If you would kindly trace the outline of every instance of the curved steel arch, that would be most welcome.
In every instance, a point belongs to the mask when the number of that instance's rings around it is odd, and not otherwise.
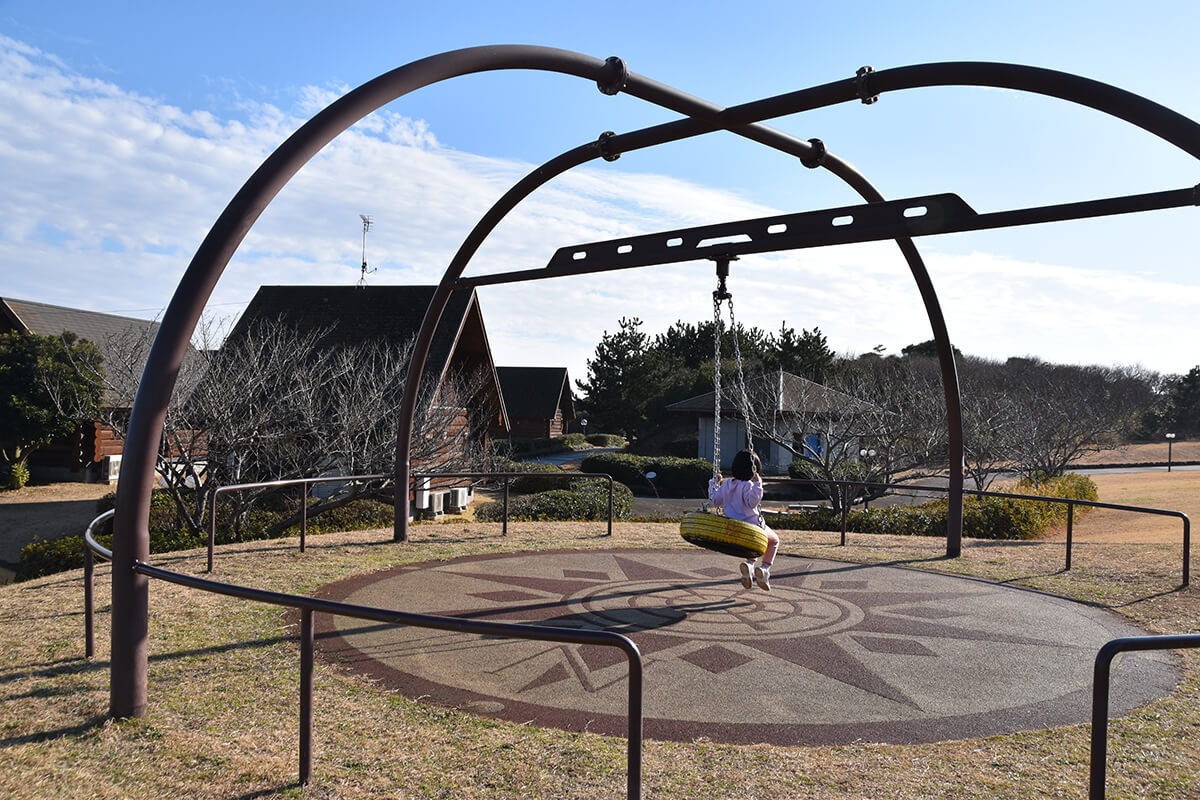
[[[125,473],[118,487],[114,540],[110,713],[117,717],[142,715],[146,709],[148,594],[147,580],[133,571],[135,563],[148,560],[148,516],[155,458],[171,393],[189,340],[214,285],[249,228],[283,186],[315,154],[346,128],[390,101],[416,89],[455,76],[502,69],[529,69],[559,72],[596,81],[605,93],[620,91],[693,116],[688,119],[605,140],[612,153],[663,142],[723,129],[760,141],[771,140],[781,149],[821,163],[818,148],[757,124],[763,119],[854,99],[869,100],[872,92],[963,82],[1040,92],[1090,106],[1132,122],[1200,158],[1200,126],[1168,109],[1116,88],[1063,73],[1005,64],[938,64],[861,74],[856,78],[727,109],[722,109],[638,76],[628,75],[619,60],[604,61],[568,51],[528,46],[492,46],[453,51],[408,64],[363,84],[315,116],[266,159],[222,212],[190,263],[164,315],[138,389],[125,448]],[[883,199],[863,178],[835,159],[828,166],[873,203]],[[947,362],[953,375],[953,357],[944,328],[935,334],[945,382]],[[920,262],[910,240],[900,239],[900,248]]]
[[[555,71],[592,80],[606,93],[624,92],[669,108],[687,108],[713,119],[722,109],[647,79],[626,73],[618,58],[605,61],[568,51],[542,47],[509,45],[468,48],[419,60],[380,76],[355,89],[313,117],[269,156],[237,193],[210,230],[191,261],[165,313],[139,384],[124,450],[124,479],[118,485],[117,504],[124,512],[114,521],[113,608],[110,714],[120,717],[142,715],[146,710],[148,609],[148,580],[132,571],[133,564],[149,559],[148,520],[156,455],[171,394],[191,335],[216,282],[255,220],[293,175],[338,134],[379,107],[418,88],[453,77],[478,72],[511,69]],[[760,125],[740,124],[735,132],[763,140],[789,139],[788,149],[806,159],[816,155],[816,147]],[[852,169],[831,161],[853,186],[870,186]]]
[[[411,481],[411,439],[420,380],[437,326],[458,280],[474,254],[502,219],[531,193],[563,172],[599,157],[614,159],[621,153],[612,149],[612,142],[632,139],[667,126],[657,126],[622,136],[604,134],[600,140],[570,150],[530,172],[495,203],[470,232],[451,261],[434,293],[414,345],[399,416],[396,446],[395,471],[394,541],[407,541],[410,504],[408,488]],[[948,463],[962,463],[964,453],[960,392],[953,352],[943,314],[930,275],[915,245],[907,237],[895,239],[918,287],[932,329],[941,372],[949,435]],[[808,167],[822,166],[831,170],[859,192],[869,202],[884,202],[883,196],[862,175],[822,147],[815,148],[812,140],[806,142],[766,127],[755,131],[751,137],[770,147],[800,157]],[[956,557],[961,554],[963,474],[951,470],[947,522],[947,557]],[[706,103],[689,98],[673,109],[713,117],[723,113]],[[631,149],[640,149],[671,140],[635,144]],[[816,149],[820,156],[812,161],[805,154]],[[744,127],[734,133],[752,130]]]

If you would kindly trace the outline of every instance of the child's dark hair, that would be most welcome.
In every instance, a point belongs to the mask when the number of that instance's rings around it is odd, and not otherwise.
[[[741,480],[748,481],[752,479],[755,474],[760,472],[761,468],[761,461],[758,455],[749,449],[744,449],[735,454],[732,462],[731,469],[733,477]]]

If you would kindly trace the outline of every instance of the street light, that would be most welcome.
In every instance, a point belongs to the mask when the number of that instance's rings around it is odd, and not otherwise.
[[[587,418],[581,418],[580,423],[582,430],[582,432],[586,440],[586,430],[588,422]]]
[[[876,456],[877,450],[864,448],[860,450],[860,458],[864,460],[869,458],[872,459]],[[869,508],[870,491],[868,487],[864,486],[864,510],[868,510]]]
[[[1177,434],[1169,432],[1165,434],[1168,442],[1168,460],[1167,471],[1171,473],[1172,467],[1172,451],[1173,441]]]

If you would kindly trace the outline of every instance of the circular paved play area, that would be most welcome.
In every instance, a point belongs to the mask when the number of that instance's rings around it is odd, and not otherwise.
[[[636,641],[645,663],[645,735],[681,741],[702,737],[730,743],[828,744],[858,741],[907,743],[974,737],[1088,721],[1094,656],[1104,641],[1141,632],[1109,612],[1043,594],[979,580],[893,566],[870,566],[781,556],[775,561],[771,592],[741,588],[734,559],[695,549],[537,552],[472,557],[414,565],[357,577],[325,587],[321,596],[404,611],[621,632]],[[619,735],[626,733],[627,662],[615,648],[485,638],[316,615],[321,652],[408,695],[485,715],[538,725]],[[1112,708],[1116,715],[1171,691],[1179,677],[1172,657],[1162,652],[1123,655],[1114,673]]]

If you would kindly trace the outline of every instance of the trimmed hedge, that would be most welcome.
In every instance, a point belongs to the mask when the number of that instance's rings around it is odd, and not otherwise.
[[[570,482],[567,488],[555,489],[509,499],[509,519],[520,521],[577,521],[606,520],[608,516],[608,485],[606,480],[579,478]],[[632,492],[621,483],[613,483],[613,514],[615,519],[628,519],[632,516],[633,500]],[[504,507],[502,502],[492,502],[481,506],[475,512],[475,520],[485,522],[502,522]]]
[[[560,477],[552,478],[542,478],[531,476],[512,479],[510,483],[510,491],[517,494],[529,494],[552,490],[565,489],[569,482]],[[520,472],[535,472],[559,476],[567,473],[557,465],[540,462],[515,462],[505,467],[503,471]]]
[[[610,474],[614,479],[643,494],[655,493],[667,497],[702,498],[707,496],[707,484],[712,475],[712,465],[703,459],[662,456],[639,456],[627,453],[601,453],[588,456],[581,462],[581,471]],[[645,477],[648,472],[657,473],[652,483]]]
[[[625,447],[627,443],[626,437],[617,434],[599,433],[595,433],[586,435],[586,443],[599,447]]]
[[[1006,498],[969,496],[964,499],[963,520],[963,536],[971,538],[1002,540],[1033,539],[1066,520],[1066,504]],[[849,511],[846,530],[853,532],[916,536],[945,536],[949,501],[942,499],[915,506],[903,506]],[[1037,495],[1082,500],[1098,500],[1095,483],[1088,477],[1069,473],[1040,483],[1022,480],[1011,493]],[[841,517],[830,508],[819,508],[796,513],[782,514],[768,513],[764,515],[772,528],[783,530],[810,530],[841,531]],[[1081,506],[1076,513],[1084,513],[1090,509]]]
[[[79,534],[48,540],[37,539],[23,547],[14,580],[21,581],[82,567],[84,563],[83,536]],[[393,504],[369,498],[360,498],[343,506],[323,512],[307,521],[308,533],[322,533],[392,527],[394,519]],[[173,502],[166,492],[156,490],[152,496],[149,524],[150,552],[155,554],[204,547],[207,542],[207,534],[194,535],[181,528],[177,519]],[[236,536],[222,512],[223,506],[218,505],[217,544],[271,539],[270,530],[276,522],[293,514],[298,508],[298,498],[272,497],[267,508],[254,507]],[[97,531],[96,540],[106,547],[111,547],[111,522]],[[97,499],[97,514],[111,509],[115,501],[115,492]],[[299,534],[298,523],[278,534],[275,539]]]

